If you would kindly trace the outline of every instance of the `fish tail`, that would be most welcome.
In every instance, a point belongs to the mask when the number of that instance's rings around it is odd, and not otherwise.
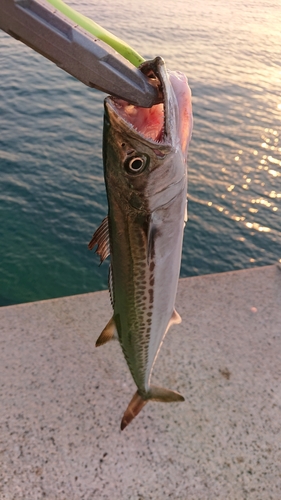
[[[121,423],[121,430],[125,429],[125,428],[138,414],[148,401],[148,400],[142,398],[142,397],[137,391],[134,395],[129,404],[123,416]]]
[[[175,391],[168,389],[152,385],[149,391],[149,399],[160,402],[177,402],[184,401],[184,397],[179,393]]]
[[[149,400],[161,402],[177,402],[184,401],[184,397],[177,392],[164,388],[152,385],[147,393],[143,398],[138,391],[134,395],[129,404],[123,416],[121,423],[121,430],[125,429],[125,428],[138,414]]]

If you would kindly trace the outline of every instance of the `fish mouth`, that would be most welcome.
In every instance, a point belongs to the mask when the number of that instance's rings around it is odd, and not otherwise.
[[[105,108],[112,112],[111,117],[117,127],[121,125],[122,131],[133,133],[135,139],[141,139],[152,146],[158,146],[157,151],[162,151],[161,155],[165,155],[169,149],[180,150],[186,160],[187,153],[192,131],[193,118],[192,117],[192,110],[191,93],[186,76],[182,72],[168,71],[162,58],[158,56],[153,61],[146,61],[138,67],[151,81],[152,85],[157,86],[160,103],[148,108],[144,108],[133,105],[124,100],[113,97],[109,97],[105,99]],[[166,153],[162,153],[165,149]]]
[[[118,114],[126,123],[130,125],[144,138],[157,143],[165,143],[165,126],[164,105],[163,103],[157,104],[149,108],[142,108],[131,104],[125,101],[111,97],[111,102],[114,106],[115,110]]]
[[[145,139],[158,144],[167,144],[168,135],[166,127],[167,94],[167,73],[163,59],[157,56],[153,61],[146,61],[138,68],[150,79],[153,86],[157,87],[159,96],[160,103],[156,104],[149,108],[145,108],[134,105],[124,100],[111,96],[106,99],[115,112],[129,127],[133,129]]]

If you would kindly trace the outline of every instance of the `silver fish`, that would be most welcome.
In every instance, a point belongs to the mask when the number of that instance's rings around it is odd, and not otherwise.
[[[100,255],[101,262],[110,255],[109,286],[114,314],[95,344],[100,346],[117,335],[132,376],[137,386],[137,390],[124,414],[121,424],[121,429],[125,428],[149,400],[165,402],[184,401],[178,392],[151,385],[152,370],[166,333],[172,324],[180,323],[181,319],[174,306],[180,269],[183,234],[186,217],[187,168],[186,161],[192,126],[191,93],[184,75],[177,72],[168,72],[162,58],[158,57],[151,61],[145,62],[141,69],[163,93],[163,102],[148,109],[137,107],[119,99],[109,97],[105,99],[104,135],[103,144],[104,172],[108,202],[108,216],[95,233],[89,245],[90,250],[97,244],[96,252]]]

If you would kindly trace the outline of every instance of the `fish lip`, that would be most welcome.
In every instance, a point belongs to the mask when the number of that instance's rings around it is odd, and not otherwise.
[[[122,103],[128,105],[129,103],[113,96],[106,97],[104,103],[107,113],[114,116],[127,132],[129,130],[136,136],[153,147],[154,149],[156,145],[158,150],[165,149],[165,156],[167,153],[167,147],[173,146],[174,120],[168,120],[171,110],[171,106],[169,100],[169,93],[173,92],[172,86],[170,82],[168,73],[163,57],[157,56],[153,61],[146,61],[139,66],[139,69],[146,75],[152,72],[155,76],[159,90],[159,94],[162,98],[164,117],[163,130],[160,141],[148,137],[136,128],[119,113],[118,106],[122,105]],[[143,109],[143,108],[135,106],[136,108]]]

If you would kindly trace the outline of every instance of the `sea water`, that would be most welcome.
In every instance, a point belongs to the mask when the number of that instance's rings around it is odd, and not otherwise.
[[[193,96],[194,129],[188,157],[189,179],[188,191],[189,219],[185,230],[181,277],[241,269],[274,263],[281,259],[281,69],[280,60],[281,32],[280,28],[281,8],[280,1],[202,0],[195,2],[183,0],[80,1],[68,0],[68,4],[94,20],[129,43],[146,59],[161,55],[170,69],[183,71],[188,77]],[[103,177],[102,154],[103,94],[87,87],[26,46],[1,32],[0,37],[0,306],[105,289],[107,285],[108,264],[100,266],[98,257],[87,249],[87,243],[107,213],[107,203]]]

